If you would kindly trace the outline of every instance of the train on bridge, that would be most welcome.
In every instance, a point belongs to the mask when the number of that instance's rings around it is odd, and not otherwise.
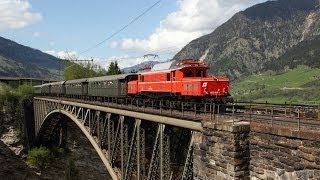
[[[104,98],[128,98],[151,99],[156,99],[171,100],[187,102],[199,102],[220,103],[225,104],[234,101],[229,92],[230,83],[228,77],[221,77],[211,76],[207,74],[208,66],[203,62],[191,59],[186,59],[184,60],[167,62],[154,65],[149,71],[116,75],[71,80],[42,84],[43,85],[34,86],[35,90],[35,94],[53,96],[79,98],[86,98],[91,97],[99,99]]]

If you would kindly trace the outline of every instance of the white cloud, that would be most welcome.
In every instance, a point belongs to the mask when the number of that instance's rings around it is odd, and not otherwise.
[[[145,59],[142,57],[131,57],[128,55],[121,55],[117,56],[113,56],[106,58],[108,59],[96,57],[94,59],[93,57],[94,63],[100,65],[107,70],[111,62],[117,61],[118,65],[120,68],[121,69],[128,67],[130,67],[141,63],[148,60],[149,59]],[[69,51],[71,52],[64,51],[46,50],[44,52],[59,58],[61,59],[74,60],[90,60],[91,58],[84,57],[79,55],[76,51]]]
[[[75,51],[65,52],[67,51],[60,51],[50,50],[46,50],[48,51],[44,51],[44,52],[59,58],[64,59],[72,60],[79,59],[79,56],[77,52]]]
[[[121,55],[119,56],[114,56],[110,57],[105,60],[101,60],[100,63],[103,67],[107,69],[110,63],[114,61],[117,61],[118,65],[120,68],[121,69],[128,67],[133,66],[140,63],[144,61],[143,57],[131,58],[127,55]]]
[[[266,0],[178,0],[178,10],[169,14],[165,19],[161,21],[159,27],[146,39],[140,39],[130,38],[124,39],[118,42],[112,42],[110,46],[113,48],[130,49],[143,52],[158,51],[165,48],[171,47],[176,49],[177,51],[189,42],[194,39],[211,32],[217,27],[232,17],[235,13],[259,2],[262,2]]]
[[[0,0],[0,29],[10,29],[8,28],[16,29],[25,27],[31,24],[33,24],[42,20],[42,17],[40,13],[30,12],[31,5],[30,4],[27,0]]]
[[[41,34],[39,32],[35,32],[34,34],[33,32],[33,37],[37,37],[35,38],[40,37]]]
[[[131,58],[127,55],[122,55],[118,56],[112,56],[106,59],[95,57],[93,62],[100,65],[107,70],[110,63],[116,61],[117,61],[119,66],[121,69],[124,68],[133,66],[140,63],[144,61],[143,57]],[[54,56],[62,59],[75,60],[85,60],[85,59],[89,60],[92,58],[88,58],[80,56],[79,55],[76,51],[72,51],[68,52],[64,51],[46,50],[48,51],[44,51],[44,52]]]

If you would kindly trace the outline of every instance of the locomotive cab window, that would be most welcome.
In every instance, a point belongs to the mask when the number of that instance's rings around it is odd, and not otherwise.
[[[170,73],[167,73],[167,81],[170,81]]]
[[[140,76],[140,82],[144,82],[144,76]]]
[[[205,70],[198,70],[196,76],[197,77],[206,77],[206,74]]]
[[[193,71],[189,69],[185,69],[187,70],[184,70],[184,77],[193,77]]]

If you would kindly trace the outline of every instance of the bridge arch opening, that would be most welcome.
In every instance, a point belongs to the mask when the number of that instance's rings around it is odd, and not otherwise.
[[[84,163],[88,166],[96,166],[95,163],[101,164],[101,160],[104,167],[102,171],[98,166],[97,171],[106,174],[105,179],[116,179],[118,178],[115,173],[99,146],[95,140],[90,134],[88,130],[75,116],[66,111],[62,110],[55,110],[47,114],[42,123],[39,132],[37,136],[37,144],[42,145],[48,147],[61,147],[66,148],[68,152],[73,151],[78,151],[80,147],[82,152],[81,157],[91,153],[91,157],[89,157],[90,160],[93,159],[94,163]],[[108,175],[106,172],[105,167],[109,173]],[[83,160],[80,164],[84,164]],[[96,152],[97,155],[92,155]],[[99,163],[98,161],[101,159]]]
[[[56,116],[59,120],[59,115],[66,118],[68,122],[74,122],[88,138],[93,146],[96,146],[98,154],[103,151],[101,160],[106,156],[107,162],[112,166],[112,170],[116,172],[116,176],[114,179],[122,178],[126,179],[130,178],[145,179],[162,176],[165,179],[189,179],[186,177],[192,177],[193,161],[192,162],[193,152],[192,144],[195,131],[202,130],[201,124],[193,121],[170,117],[136,112],[132,111],[106,107],[106,106],[86,104],[78,102],[60,101],[49,99],[38,99],[35,104],[36,124],[36,129],[40,137],[45,134],[43,128],[47,126],[52,126],[48,134],[56,134],[56,140],[50,143],[57,144],[63,144],[62,138],[63,130],[56,130],[63,126],[63,122],[57,120],[52,120]],[[43,138],[42,142],[50,142]]]

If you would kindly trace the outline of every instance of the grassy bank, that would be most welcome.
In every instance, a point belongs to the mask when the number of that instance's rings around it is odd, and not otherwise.
[[[276,103],[292,102],[293,103],[320,103],[320,69],[313,69],[306,66],[298,66],[297,68],[288,70],[281,72],[275,73],[277,72],[270,71],[260,74],[252,75],[246,78],[232,83],[231,92],[235,99],[240,100],[249,100],[261,102],[265,102],[266,101]]]

